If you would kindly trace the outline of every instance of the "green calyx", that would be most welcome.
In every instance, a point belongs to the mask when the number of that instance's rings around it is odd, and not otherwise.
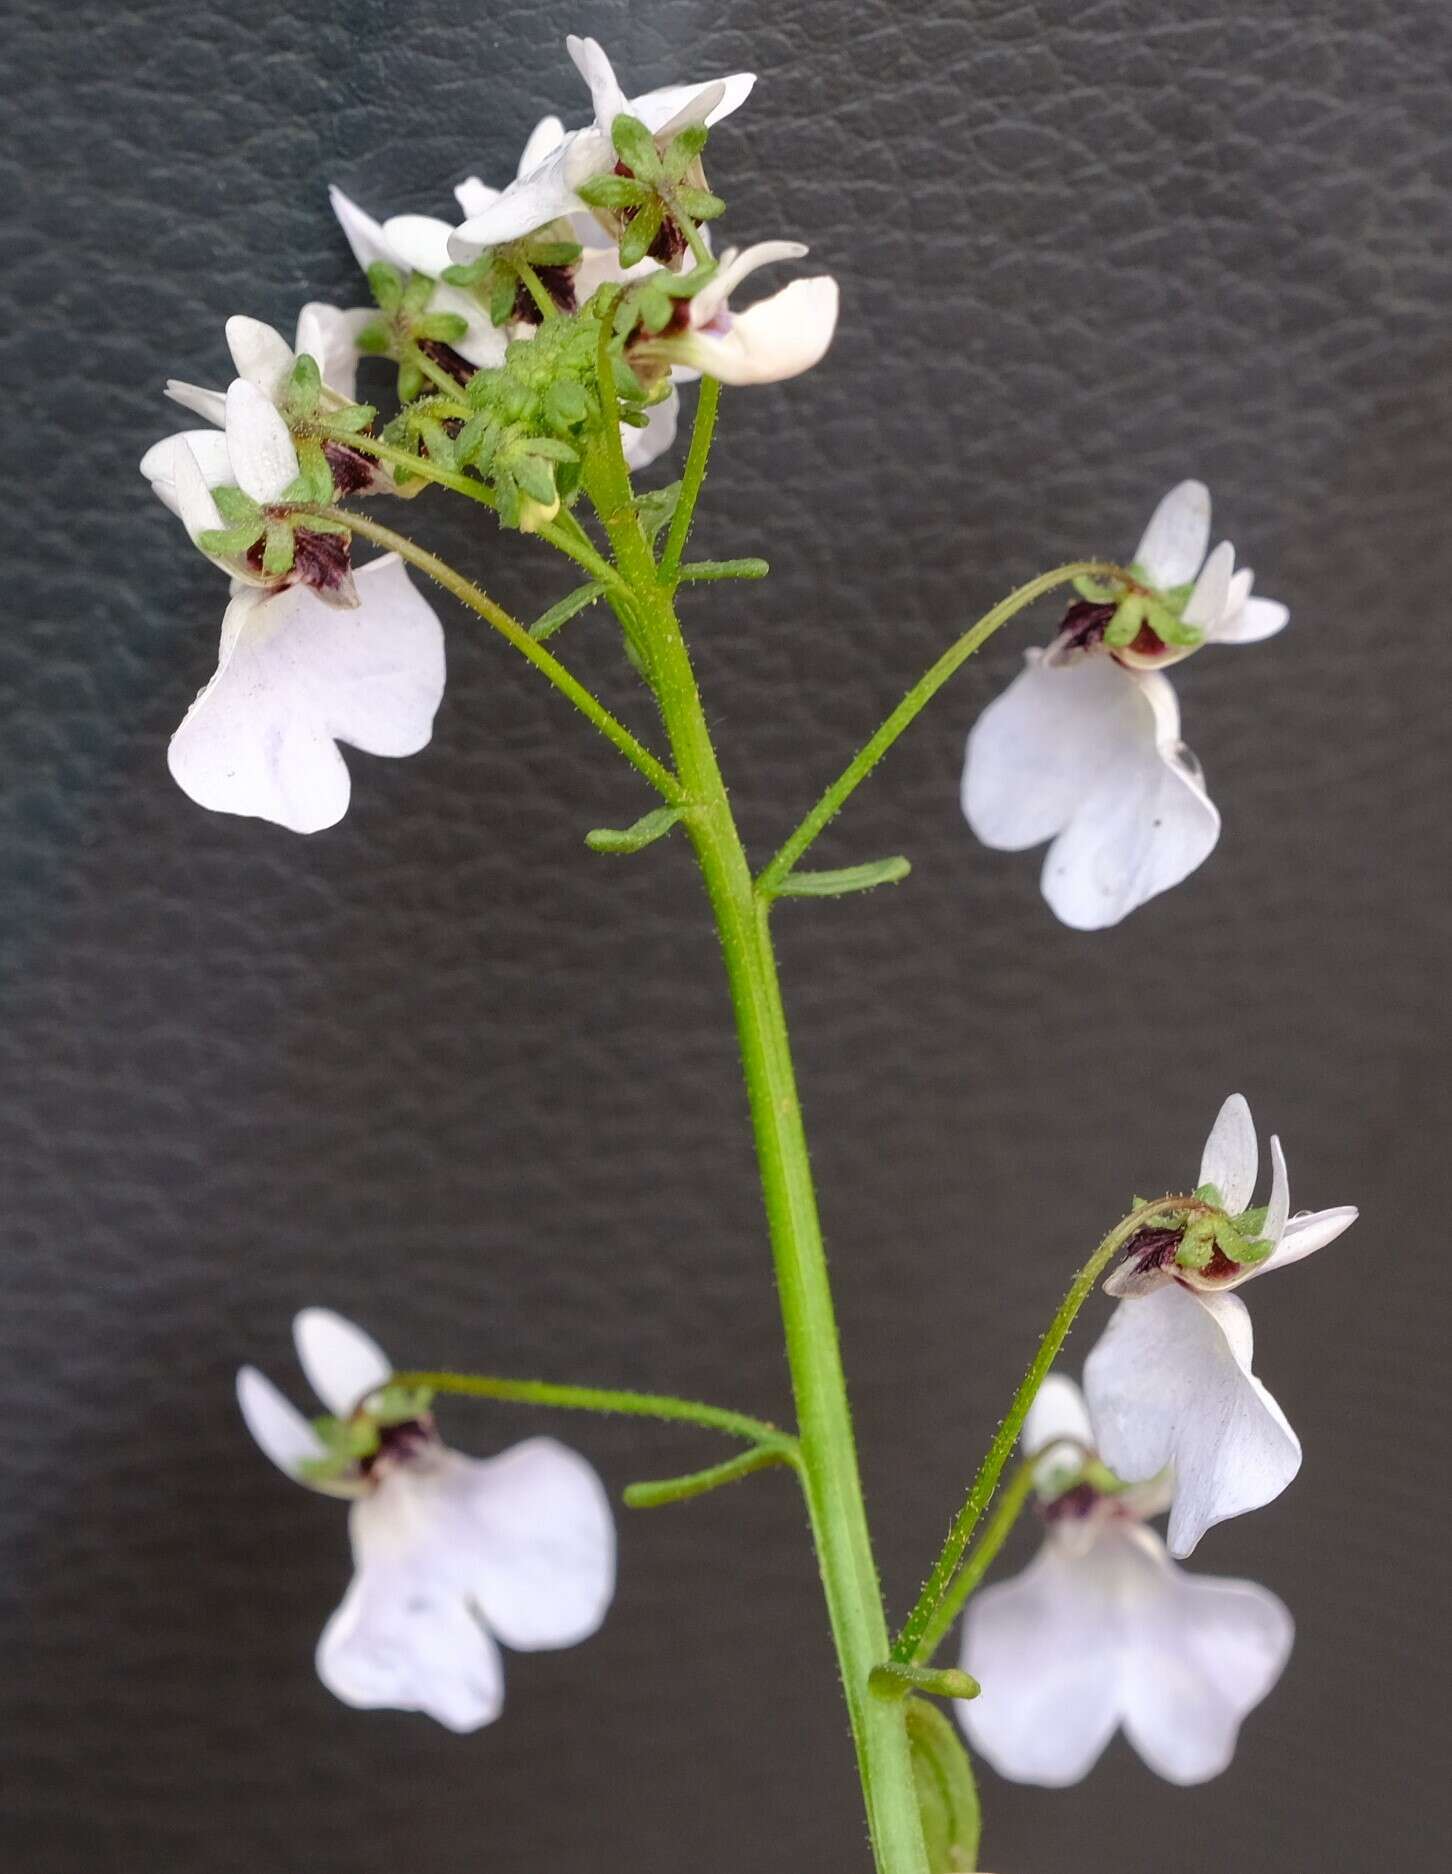
[[[425,1418],[434,1397],[428,1389],[388,1385],[369,1397],[358,1411],[347,1418],[324,1416],[313,1421],[313,1428],[326,1454],[299,1464],[299,1475],[315,1484],[345,1481],[355,1477],[364,1461],[375,1456],[381,1448],[383,1430]]]
[[[1187,585],[1161,591],[1149,585],[1138,565],[1130,569],[1137,584],[1132,586],[1091,576],[1080,576],[1071,583],[1078,596],[1093,604],[1115,604],[1116,612],[1105,628],[1103,642],[1113,649],[1129,648],[1146,627],[1165,647],[1195,648],[1203,642],[1204,634],[1199,628],[1184,621],[1182,614],[1194,587]]]
[[[1186,1217],[1183,1234],[1175,1258],[1177,1266],[1200,1273],[1214,1262],[1216,1253],[1237,1266],[1248,1266],[1262,1263],[1273,1253],[1274,1244],[1258,1234],[1264,1227],[1266,1212],[1264,1207],[1244,1212],[1232,1219],[1220,1206],[1219,1193],[1210,1186],[1202,1186],[1195,1196],[1214,1207],[1208,1212]]]
[[[418,360],[418,346],[429,342],[454,346],[468,334],[468,321],[458,312],[428,310],[438,282],[429,276],[413,272],[406,277],[390,263],[377,260],[367,270],[367,279],[382,317],[362,330],[356,341],[361,353],[391,358],[397,365],[397,393],[401,403],[409,403],[419,396],[428,379]]]
[[[618,232],[620,264],[631,267],[651,254],[669,262],[688,245],[701,254],[698,227],[724,213],[725,203],[706,187],[701,158],[708,135],[705,125],[688,126],[662,146],[641,121],[622,113],[611,124],[612,143],[620,161],[615,172],[589,179],[578,188],[581,198],[603,215]]]
[[[225,524],[221,529],[206,530],[197,537],[200,549],[216,559],[233,560],[245,558],[259,542],[263,543],[261,569],[268,578],[283,579],[292,571],[296,558],[296,533],[299,527],[311,533],[348,534],[345,524],[309,510],[331,504],[334,498],[334,479],[319,439],[303,435],[296,439],[299,474],[282,492],[276,504],[263,508],[237,487],[223,485],[212,490],[213,499]]]
[[[570,238],[567,224],[553,223],[517,241],[484,251],[474,261],[446,268],[441,278],[448,284],[470,293],[487,309],[493,325],[500,326],[518,316],[531,317],[521,306],[522,297],[532,307],[535,320],[552,315],[553,305],[540,305],[535,297],[541,285],[541,276],[572,267],[581,259],[581,245]]]

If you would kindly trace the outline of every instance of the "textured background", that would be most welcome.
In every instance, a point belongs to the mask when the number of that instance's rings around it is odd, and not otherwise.
[[[376,210],[440,209],[468,169],[501,178],[540,112],[583,102],[558,42],[569,27],[598,32],[635,86],[754,64],[764,82],[714,147],[737,238],[801,234],[844,283],[844,326],[826,366],[791,386],[729,397],[700,545],[773,558],[766,587],[695,596],[689,618],[744,824],[763,853],[905,683],[965,621],[1024,574],[1084,550],[1127,551],[1161,489],[1191,472],[1294,623],[1275,643],[1184,668],[1184,720],[1226,816],[1222,846],[1192,883],[1100,937],[1058,929],[1036,896],[1036,862],[977,849],[955,805],[963,729],[1017,665],[1019,638],[966,669],[821,848],[824,862],[909,851],[909,885],[850,903],[785,906],[778,921],[885,1579],[902,1610],[1071,1265],[1130,1195],[1190,1171],[1215,1105],[1235,1085],[1285,1137],[1301,1203],[1360,1202],[1355,1234],[1255,1298],[1261,1367],[1306,1439],[1303,1477],[1275,1507],[1212,1532],[1196,1565],[1272,1583],[1297,1613],[1298,1650],[1223,1781],[1185,1793],[1155,1782],[1121,1743],[1083,1787],[1047,1795],[986,1781],[988,1865],[1019,1874],[1440,1866],[1448,1819],[1445,1314],[1452,1286],[1436,1225],[1452,1200],[1445,1042],[1449,532],[1452,21],[1442,0],[716,1],[127,6],[8,0],[0,338],[10,390],[1,684],[5,1294],[0,1316],[0,1705],[5,1733],[0,1860],[29,1874],[392,1874],[399,1868],[860,1869],[858,1809],[800,1515],[784,1477],[622,1525],[622,1589],[607,1629],[584,1650],[512,1660],[505,1720],[468,1741],[412,1717],[346,1713],[313,1680],[309,1653],[346,1576],[342,1518],[268,1469],[235,1419],[231,1373],[250,1356],[296,1387],[286,1325],[300,1303],[333,1302],[375,1328],[399,1359],[670,1387],[769,1411],[786,1401],[762,1230],[717,958],[682,841],[628,863],[591,858],[580,834],[644,804],[632,776],[497,642],[450,614],[450,687],[431,748],[408,763],[354,759],[353,811],[312,841],[195,810],[167,780],[164,741],[214,661],[220,583],[148,497],[133,462],[169,419],[161,379],[223,380],[222,318],[241,309],[288,324],[303,297],[357,298],[357,280],[322,193],[333,177]],[[531,551],[430,501],[413,524],[521,609],[542,604]],[[564,1428],[618,1484],[716,1455],[695,1437],[579,1420]],[[649,729],[606,631],[583,624],[568,644],[583,670]],[[450,1411],[449,1428],[480,1451],[519,1434],[522,1414]]]

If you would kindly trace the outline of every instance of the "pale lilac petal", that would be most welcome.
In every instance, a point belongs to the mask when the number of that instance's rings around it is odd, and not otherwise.
[[[313,1390],[335,1416],[348,1417],[366,1397],[386,1383],[394,1368],[378,1344],[364,1331],[334,1311],[316,1307],[302,1310],[293,1321],[294,1340],[301,1366]]]
[[[180,380],[168,379],[165,386],[165,394],[173,401],[219,427],[225,425],[225,393]]]
[[[1193,582],[1204,559],[1209,541],[1211,505],[1209,491],[1202,482],[1187,480],[1179,484],[1160,501],[1131,561],[1141,569],[1148,583],[1164,591]]]
[[[1252,1373],[1253,1338],[1249,1315],[1237,1294],[1192,1292],[1176,1282],[1143,1298],[1120,1303],[1085,1366],[1085,1389],[1097,1447],[1107,1465],[1126,1482],[1145,1480],[1173,1464],[1175,1493],[1168,1533],[1171,1553],[1188,1556],[1208,1527],[1269,1502],[1283,1491],[1301,1466],[1301,1446],[1280,1408]]]
[[[1282,1268],[1299,1261],[1332,1242],[1356,1221],[1359,1213],[1355,1206],[1338,1206],[1314,1212],[1303,1212],[1289,1219],[1273,1256],[1257,1267],[1257,1273]]]
[[[677,435],[679,412],[679,394],[673,385],[664,399],[646,408],[646,425],[642,428],[621,424],[621,434],[624,457],[628,468],[635,473],[647,467],[671,447]]]
[[[271,400],[276,399],[294,362],[294,353],[280,333],[265,323],[245,316],[235,315],[226,321],[225,334],[237,376],[254,385]]]
[[[1294,1623],[1284,1604],[1272,1592],[1252,1582],[1191,1576],[1167,1563],[1162,1593],[1145,1598],[1128,1627],[1130,1643],[1121,1662],[1124,1727],[1129,1740],[1152,1770],[1174,1784],[1195,1785],[1222,1773],[1231,1763],[1241,1721],[1272,1689],[1287,1662],[1294,1639]],[[1148,1530],[1139,1537],[1160,1547]]]
[[[354,203],[337,186],[329,186],[329,199],[358,265],[364,271],[379,261],[395,264],[391,251],[384,237],[381,225]]]
[[[1215,1186],[1227,1211],[1233,1215],[1244,1211],[1251,1202],[1258,1174],[1258,1143],[1249,1105],[1242,1094],[1234,1093],[1225,1100],[1217,1115],[1203,1151],[1197,1184]]]
[[[295,1481],[301,1481],[299,1473],[301,1465],[327,1456],[326,1448],[309,1422],[259,1370],[247,1365],[238,1372],[236,1383],[238,1404],[247,1427],[257,1444],[274,1465]]]
[[[972,1745],[1002,1775],[1016,1781],[1061,1788],[1085,1777],[1111,1738],[1120,1718],[1117,1661],[1120,1621],[1118,1582],[1112,1556],[1097,1542],[1084,1554],[1072,1554],[1050,1539],[1022,1575],[980,1591],[969,1603],[962,1644],[962,1666],[979,1680],[983,1690],[973,1701],[958,1701],[955,1709]]]
[[[397,1554],[390,1539],[380,1542],[378,1558],[371,1560],[357,1530],[386,1496],[386,1485],[374,1497],[357,1502],[351,1515],[358,1570],[343,1602],[328,1623],[317,1647],[316,1667],[323,1684],[344,1703],[360,1709],[389,1708],[424,1712],[454,1732],[467,1733],[493,1721],[502,1709],[504,1692],[502,1665],[495,1642],[447,1582],[438,1581],[427,1552]]]
[[[443,631],[431,606],[412,586],[400,562],[391,554],[357,570],[358,606],[346,612],[325,604],[304,586],[234,599],[224,623],[218,669],[171,740],[168,760],[173,777],[194,800],[210,809],[266,818],[300,833],[318,831],[339,821],[349,804],[350,782],[338,741],[378,755],[405,756],[425,747],[444,686]]]
[[[676,342],[683,360],[726,384],[745,385],[779,381],[800,374],[819,362],[831,343],[839,311],[839,286],[829,275],[798,280],[731,319],[725,333],[693,329]]]
[[[455,1573],[497,1637],[517,1651],[572,1646],[598,1629],[612,1600],[615,1580],[615,1531],[608,1498],[597,1474],[583,1457],[551,1438],[533,1438],[486,1462],[455,1458],[449,1473],[453,1496],[447,1521]]]
[[[227,447],[236,483],[256,502],[265,505],[277,502],[299,473],[297,456],[287,425],[269,397],[247,379],[237,378],[227,390]]]

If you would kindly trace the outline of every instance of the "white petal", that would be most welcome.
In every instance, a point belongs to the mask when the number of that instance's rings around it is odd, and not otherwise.
[[[225,393],[174,379],[167,379],[165,393],[170,399],[220,427],[225,423]]]
[[[1234,550],[1229,542],[1221,542],[1207,558],[1197,578],[1182,615],[1184,623],[1197,627],[1209,635],[1218,635],[1216,628],[1226,610],[1234,568]]]
[[[298,832],[315,832],[335,823],[348,808],[349,774],[335,743],[345,742],[376,755],[404,756],[425,747],[444,686],[444,636],[435,612],[411,584],[399,560],[391,555],[370,563],[355,574],[359,605],[346,611],[327,605],[304,587],[234,599],[224,623],[218,669],[171,740],[168,760],[174,779],[195,801],[210,809],[266,818]]]
[[[565,140],[565,127],[559,116],[547,115],[537,123],[527,139],[517,166],[516,177],[523,177],[534,169]],[[465,207],[466,213],[475,211]]]
[[[270,399],[275,400],[294,362],[294,353],[280,333],[265,323],[245,316],[235,315],[227,320],[225,331],[237,376],[254,385]]]
[[[329,199],[358,265],[365,271],[379,260],[395,264],[380,224],[356,205],[337,186],[329,186]]]
[[[464,319],[467,326],[465,334],[453,342],[452,348],[468,362],[478,367],[492,367],[502,363],[510,339],[505,327],[495,328],[488,314],[467,291],[444,284],[435,287],[429,302],[429,311],[452,313]]]
[[[1266,1589],[1252,1582],[1190,1576],[1167,1562],[1159,1573],[1160,1593],[1144,1596],[1127,1626],[1129,1641],[1121,1666],[1125,1732],[1143,1759],[1159,1775],[1179,1785],[1197,1784],[1222,1773],[1231,1762],[1241,1721],[1271,1690],[1286,1664],[1294,1639],[1294,1622],[1282,1602]],[[1142,1529],[1119,1539],[1163,1549],[1151,1532]]]
[[[325,1628],[316,1652],[318,1677],[337,1698],[358,1709],[389,1708],[424,1712],[454,1732],[467,1733],[493,1721],[503,1705],[503,1673],[497,1647],[476,1618],[446,1582],[440,1584],[425,1560],[390,1557],[361,1564],[347,1595]],[[377,1496],[355,1505],[354,1519],[377,1502]]]
[[[265,1455],[281,1470],[295,1481],[302,1481],[298,1475],[301,1464],[326,1456],[326,1449],[311,1425],[266,1377],[254,1367],[246,1366],[238,1372],[236,1383],[238,1405],[249,1431]]]
[[[212,487],[219,485],[203,467],[199,458],[200,450],[189,437],[171,438],[172,446],[169,470],[176,508],[190,539],[196,544],[203,532],[222,529],[225,524],[211,492]],[[229,453],[225,479],[230,480],[231,470]],[[215,437],[215,432],[202,432],[209,439]],[[205,447],[212,449],[210,440]],[[225,450],[225,435],[222,439]]]
[[[1204,1147],[1197,1183],[1214,1185],[1230,1215],[1237,1214],[1248,1207],[1254,1192],[1258,1171],[1258,1144],[1250,1109],[1243,1095],[1235,1092],[1225,1100],[1217,1115]]]
[[[1026,1416],[1021,1439],[1023,1450],[1029,1455],[1061,1440],[1068,1440],[1092,1448],[1092,1433],[1087,1409],[1080,1388],[1066,1375],[1052,1372],[1043,1382]]]
[[[1273,1134],[1270,1144],[1273,1172],[1272,1187],[1263,1228],[1259,1234],[1273,1244],[1278,1244],[1285,1230],[1289,1214],[1288,1170],[1279,1138]]]
[[[1301,1260],[1333,1241],[1356,1221],[1359,1213],[1355,1206],[1338,1206],[1315,1212],[1303,1212],[1289,1219],[1274,1255],[1255,1269],[1256,1273],[1284,1267]]]
[[[999,850],[1021,850],[1038,844],[1062,831],[1093,784],[1107,747],[1133,723],[1133,701],[1126,687],[1131,679],[1108,658],[1090,657],[1065,666],[1048,666],[1037,652],[1029,652],[1023,672],[981,714],[968,739],[960,802],[971,829],[984,844]]]
[[[1199,481],[1187,480],[1179,484],[1161,500],[1133,556],[1133,563],[1141,568],[1148,583],[1162,590],[1193,582],[1204,558],[1209,540],[1211,503],[1208,489]]]
[[[1217,642],[1242,644],[1262,641],[1276,634],[1284,628],[1289,618],[1288,608],[1279,601],[1252,596],[1237,610],[1228,608],[1214,635]]]
[[[538,228],[581,207],[571,179],[572,170],[579,169],[575,182],[610,166],[614,159],[607,140],[591,135],[586,149],[585,133],[575,133],[559,145],[536,168],[501,192],[492,204],[469,217],[451,236],[448,249],[451,260],[466,263],[485,250],[520,238]]]
[[[721,256],[718,271],[694,297],[689,305],[693,325],[706,326],[712,321],[738,285],[752,273],[765,266],[780,261],[801,259],[810,251],[804,243],[779,240],[757,243],[741,251],[729,249]]]
[[[388,1380],[393,1370],[392,1364],[375,1341],[360,1328],[332,1310],[314,1307],[301,1311],[295,1318],[293,1330],[299,1361],[313,1390],[335,1416],[345,1417]]]
[[[449,240],[454,230],[451,224],[441,219],[420,214],[393,216],[383,223],[383,237],[398,264],[407,269],[436,278],[450,265]]]
[[[630,112],[630,106],[616,78],[608,58],[596,39],[568,35],[565,42],[567,53],[589,88],[597,124],[608,132],[616,116]]]
[[[297,353],[310,355],[317,364],[324,386],[349,404],[355,400],[359,334],[380,317],[376,308],[342,309],[323,302],[309,302],[300,310],[295,343]]]
[[[208,492],[211,488],[232,482],[232,474],[225,436],[220,430],[210,429],[175,433],[152,446],[141,459],[140,468],[159,498],[175,513],[180,514],[175,453],[179,447],[188,450],[202,493],[207,495],[207,518],[195,532],[223,524]]]
[[[1182,881],[1208,858],[1219,837],[1220,820],[1195,763],[1177,740],[1178,713],[1172,688],[1162,675],[1126,672],[1136,715],[1108,749],[1093,783],[1070,820],[1047,853],[1041,877],[1042,894],[1057,917],[1074,929],[1097,929],[1112,926],[1148,900]]]
[[[797,375],[818,363],[830,344],[838,315],[839,297],[837,282],[828,275],[799,280],[733,318],[724,334],[695,329],[678,341],[683,360],[727,384],[742,385],[778,381]]]
[[[255,501],[264,505],[275,502],[299,474],[297,456],[287,425],[271,400],[249,380],[237,378],[227,390],[227,445],[235,481]]]
[[[453,1470],[455,1496],[449,1519],[453,1566],[493,1632],[516,1651],[573,1645],[598,1629],[614,1596],[615,1532],[608,1499],[597,1474],[582,1456],[550,1438],[533,1438],[486,1462],[456,1458]]]
[[[1070,1785],[1086,1775],[1114,1733],[1120,1717],[1117,1660],[1120,1642],[1117,1576],[1112,1557],[1098,1542],[1077,1556],[1050,1539],[1022,1575],[979,1592],[969,1604],[964,1630],[961,1664],[982,1683],[980,1697],[956,1704],[957,1714],[971,1742],[1002,1776],[1051,1788]]]
[[[754,88],[757,74],[742,71],[710,84],[681,84],[662,87],[636,98],[629,103],[628,109],[656,135],[671,124],[701,121],[693,109],[703,100],[706,106],[704,121],[713,126],[741,107]]]
[[[454,188],[455,199],[466,219],[481,214],[498,200],[503,191],[486,184],[478,176],[469,176]],[[521,173],[526,173],[522,162]]]
[[[1189,1555],[1207,1528],[1227,1518],[1267,1504],[1289,1484],[1301,1465],[1301,1446],[1277,1404],[1251,1372],[1253,1338],[1249,1315],[1237,1294],[1200,1294],[1174,1283],[1143,1298],[1120,1303],[1085,1366],[1085,1389],[1097,1447],[1108,1466],[1126,1481],[1141,1481],[1173,1464],[1175,1493],[1168,1530],[1171,1553]]]
[[[626,464],[633,472],[644,469],[672,446],[677,434],[679,411],[679,394],[673,385],[664,400],[648,406],[646,411],[647,421],[644,429],[621,424],[622,445]]]

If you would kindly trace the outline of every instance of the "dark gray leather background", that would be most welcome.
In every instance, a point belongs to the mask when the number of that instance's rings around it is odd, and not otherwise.
[[[1037,862],[977,848],[955,803],[963,730],[1054,614],[965,670],[821,847],[824,863],[908,851],[910,883],[857,901],[783,907],[778,924],[884,1576],[902,1611],[1072,1265],[1136,1190],[1183,1181],[1223,1094],[1238,1086],[1285,1139],[1300,1204],[1360,1203],[1355,1233],[1254,1295],[1259,1367],[1306,1440],[1304,1474],[1277,1505],[1211,1533],[1194,1565],[1273,1584],[1300,1623],[1294,1659],[1223,1780],[1188,1793],[1157,1783],[1121,1743],[1083,1787],[1044,1794],[985,1780],[987,1865],[1006,1874],[1442,1868],[1448,1820],[1448,1428],[1447,729],[1452,452],[1450,18],[1443,0],[1031,0],[561,4],[8,4],[0,335],[7,380],[0,822],[4,851],[0,1634],[4,1867],[29,1874],[457,1874],[559,1867],[813,1874],[865,1866],[855,1789],[800,1512],[784,1476],[621,1524],[621,1593],[605,1632],[582,1650],[512,1659],[503,1721],[463,1741],[418,1718],[348,1713],[312,1677],[311,1645],[346,1581],[343,1517],[270,1471],[235,1417],[231,1373],[250,1357],[296,1388],[286,1327],[308,1301],[355,1313],[400,1360],[672,1388],[771,1412],[786,1403],[766,1251],[715,945],[682,840],[626,862],[591,857],[580,835],[644,810],[635,778],[507,649],[448,606],[450,686],[431,749],[406,763],[356,759],[350,817],[314,840],[194,809],[167,779],[164,741],[212,666],[224,594],[134,473],[142,448],[177,422],[158,394],[166,374],[224,382],[223,318],[241,309],[288,326],[302,298],[358,295],[323,189],[336,178],[374,210],[445,209],[461,174],[506,175],[538,114],[583,103],[560,38],[593,29],[635,86],[755,65],[760,91],[712,144],[735,239],[799,234],[844,284],[843,327],[825,366],[793,385],[728,395],[699,545],[773,559],[767,585],[693,595],[688,620],[743,822],[761,855],[936,650],[1018,578],[1083,550],[1123,553],[1172,479],[1206,477],[1221,525],[1294,617],[1274,644],[1198,657],[1180,673],[1185,726],[1226,816],[1221,848],[1189,885],[1098,937],[1057,928],[1036,895]],[[543,552],[431,499],[404,519],[526,612],[564,588]],[[555,1423],[618,1485],[719,1456],[707,1438],[583,1420]],[[600,620],[560,641],[646,733],[651,724]],[[480,1452],[547,1423],[519,1411],[449,1409],[448,1431]]]

